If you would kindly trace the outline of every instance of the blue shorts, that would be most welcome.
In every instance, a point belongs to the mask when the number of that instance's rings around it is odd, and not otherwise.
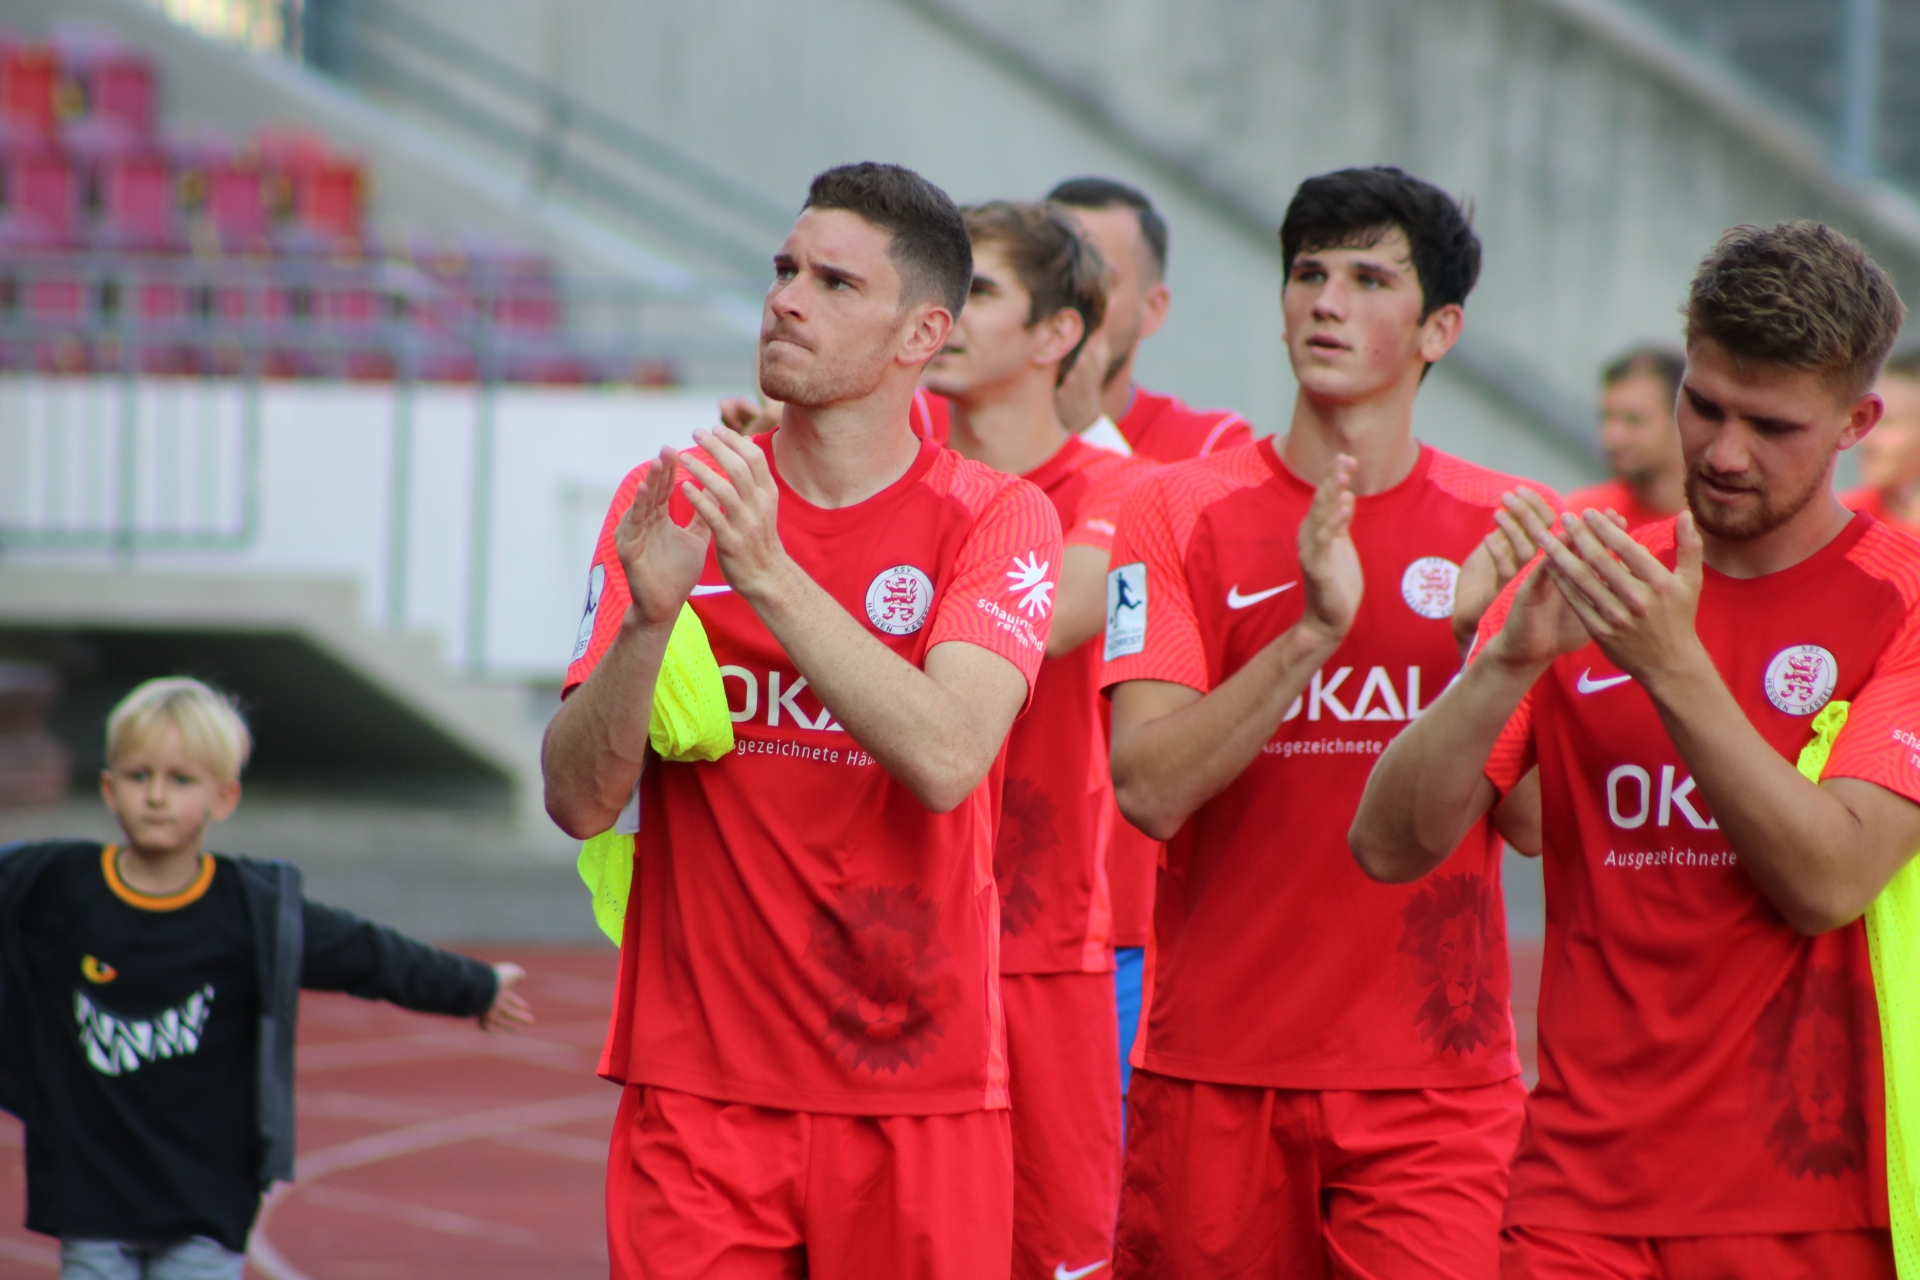
[[[1144,959],[1144,947],[1131,948],[1116,948],[1114,976],[1118,1020],[1121,1093],[1124,1099],[1130,1082],[1131,1067],[1128,1059],[1137,1031],[1141,1012]]]

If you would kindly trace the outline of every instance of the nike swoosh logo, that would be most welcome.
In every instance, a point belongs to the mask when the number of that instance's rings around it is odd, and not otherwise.
[[[1228,607],[1232,609],[1242,609],[1270,598],[1295,586],[1298,582],[1290,582],[1273,588],[1245,595],[1241,594],[1236,584],[1229,592],[1227,598]]]
[[[1054,1274],[1054,1280],[1079,1280],[1108,1265],[1106,1261],[1102,1260],[1072,1271],[1067,1270],[1064,1262],[1057,1263]]]
[[[734,589],[730,585],[724,584],[711,585],[705,584],[696,584],[691,591],[691,596],[701,596],[714,595],[730,592]]]
[[[1577,691],[1582,694],[1591,694],[1605,690],[1630,681],[1632,677],[1626,674],[1598,680],[1591,677],[1590,668],[1583,671],[1577,681]]]

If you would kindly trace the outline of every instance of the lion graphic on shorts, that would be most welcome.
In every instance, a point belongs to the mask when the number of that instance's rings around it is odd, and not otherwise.
[[[1865,1169],[1868,1126],[1854,1047],[1863,1043],[1860,1018],[1876,1016],[1860,982],[1840,967],[1809,966],[1799,982],[1788,984],[1775,994],[1755,1024],[1755,1047],[1749,1060],[1764,1098],[1764,1113],[1773,1117],[1765,1140],[1778,1165],[1797,1176],[1839,1178]]]
[[[829,1004],[827,1039],[850,1066],[893,1073],[919,1064],[945,1030],[933,1010],[939,1003],[934,971],[948,953],[937,937],[937,906],[911,886],[876,886],[842,890],[834,902],[814,911],[808,952],[842,987],[826,993]]]
[[[1465,874],[1442,874],[1425,882],[1401,911],[1404,930],[1398,949],[1412,967],[1418,1006],[1415,1014],[1421,1037],[1441,1049],[1463,1056],[1484,1049],[1501,1039],[1507,1027],[1506,974],[1490,971],[1487,939],[1498,934],[1490,915],[1493,899],[1483,878]]]

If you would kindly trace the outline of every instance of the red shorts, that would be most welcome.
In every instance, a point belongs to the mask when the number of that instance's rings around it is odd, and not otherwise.
[[[1785,1280],[1895,1280],[1896,1272],[1889,1231],[1872,1229],[1774,1235],[1720,1235],[1654,1238],[1609,1236],[1550,1228],[1510,1226],[1501,1233],[1501,1280],[1745,1280],[1750,1277]]]
[[[799,1280],[865,1280],[877,1276],[964,1280],[1008,1274],[1012,1208],[1010,1115],[1002,1109],[948,1115],[868,1117],[783,1111],[716,1101],[652,1086],[629,1085],[624,1091],[614,1128],[608,1165],[607,1210],[611,1275],[619,1280]]]
[[[1110,1261],[1120,1180],[1120,1102],[1115,999],[1111,973],[1068,973],[1044,975],[1008,975],[1001,978],[1009,1057],[1014,1166],[1013,1280],[1053,1280],[1057,1272],[1071,1276]]]
[[[1519,1137],[1525,1090],[1518,1078],[1489,1086],[1452,1089],[1349,1091],[1284,1090],[1190,1082],[1136,1069],[1128,1100],[1126,1153],[1114,1276],[1184,1280],[1226,1276],[1360,1280],[1494,1280],[1510,1161]]]

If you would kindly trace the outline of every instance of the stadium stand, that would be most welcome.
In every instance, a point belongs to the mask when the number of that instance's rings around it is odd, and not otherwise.
[[[102,27],[56,21],[43,42],[0,38],[0,369],[76,374],[88,372],[510,382],[567,385],[613,382],[668,386],[679,379],[673,362],[588,343],[569,331],[563,283],[551,258],[498,238],[450,236],[379,241],[366,224],[372,177],[365,162],[309,129],[265,128],[243,141],[214,130],[171,134],[161,126],[162,77],[153,58]]]

